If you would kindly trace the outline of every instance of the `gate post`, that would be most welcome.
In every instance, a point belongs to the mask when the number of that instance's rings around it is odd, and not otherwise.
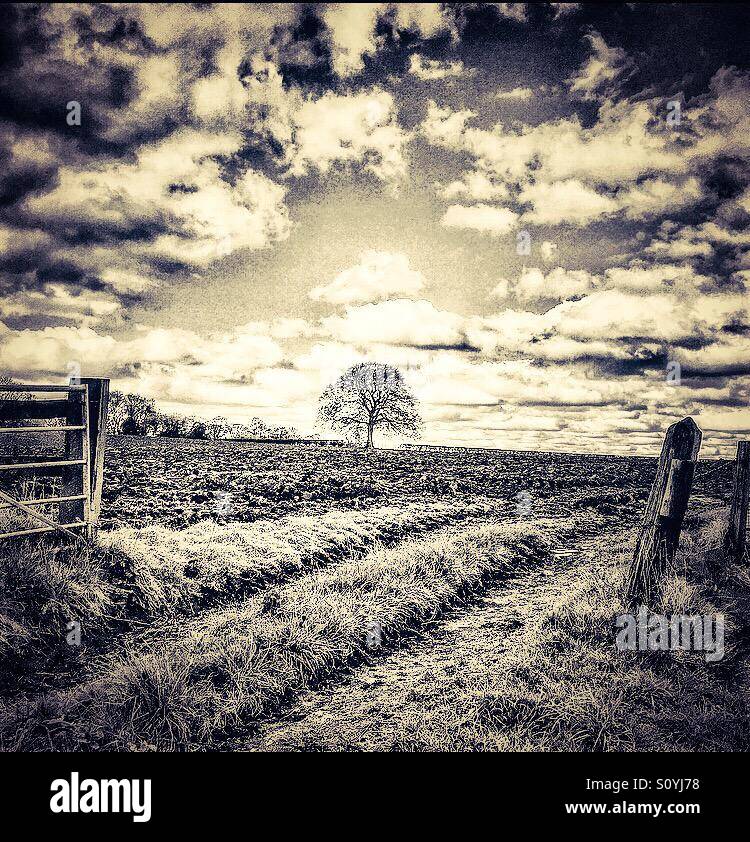
[[[750,441],[738,441],[737,446],[735,468],[733,497],[730,510],[728,527],[724,539],[724,550],[728,560],[738,563],[742,561],[745,549],[746,529],[750,491]]]
[[[80,378],[80,384],[88,386],[89,422],[89,437],[90,463],[89,467],[90,483],[90,537],[93,538],[100,518],[104,462],[106,446],[110,380],[106,378]]]
[[[649,497],[643,523],[636,547],[627,582],[627,603],[632,607],[641,604],[653,606],[661,595],[661,581],[665,572],[672,564],[678,545],[680,532],[692,485],[695,464],[699,452],[702,434],[692,418],[688,417],[668,427],[658,465],[657,472]]]

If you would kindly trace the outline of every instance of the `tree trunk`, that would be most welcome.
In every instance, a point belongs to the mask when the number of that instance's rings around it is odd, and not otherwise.
[[[367,431],[367,435],[366,448],[371,450],[374,446],[373,441],[373,436],[374,424],[368,424]]]

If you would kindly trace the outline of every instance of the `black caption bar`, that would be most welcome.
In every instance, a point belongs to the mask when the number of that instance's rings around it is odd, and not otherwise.
[[[467,822],[521,820],[527,828],[552,820],[563,826],[640,822],[657,830],[706,821],[711,824],[743,818],[746,797],[732,773],[733,759],[720,754],[573,755],[507,754],[480,755],[164,754],[96,754],[0,755],[1,804],[5,821],[20,819],[26,828],[100,830],[115,824],[128,827],[131,834],[171,828],[177,822],[210,822],[217,826],[270,820],[289,830],[294,826],[341,825],[353,820],[370,831],[399,814],[439,827],[449,816]]]

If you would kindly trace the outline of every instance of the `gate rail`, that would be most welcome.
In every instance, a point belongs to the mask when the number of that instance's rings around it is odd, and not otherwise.
[[[98,378],[80,378],[70,382],[68,386],[13,384],[0,386],[0,392],[5,393],[0,400],[0,455],[3,451],[3,440],[10,435],[65,435],[65,457],[61,459],[47,459],[36,457],[31,461],[0,462],[0,477],[5,472],[33,471],[35,475],[61,474],[60,494],[41,498],[16,499],[4,491],[0,491],[0,510],[17,510],[42,523],[40,527],[0,531],[0,540],[59,531],[78,539],[83,537],[72,530],[83,530],[87,540],[92,540],[97,527],[100,513],[109,390],[109,380]],[[57,504],[59,513],[57,521],[37,511],[33,507]],[[63,424],[56,426],[22,425],[25,421],[63,419]],[[65,394],[65,399],[28,399],[25,394]],[[18,426],[5,426],[5,422],[18,422]],[[20,398],[12,397],[13,393],[22,394]]]

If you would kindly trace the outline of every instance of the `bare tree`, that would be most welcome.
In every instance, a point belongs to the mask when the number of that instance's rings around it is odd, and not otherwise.
[[[128,394],[124,395],[123,408],[124,420],[121,426],[121,432],[133,435],[146,435],[147,418],[155,413],[155,403],[153,399],[146,398],[137,394]]]
[[[127,416],[125,406],[125,394],[118,390],[111,390],[109,398],[109,424],[111,425],[113,433],[120,433],[123,424]]]
[[[221,439],[228,438],[230,434],[230,426],[228,420],[222,416],[217,416],[205,425],[206,434],[209,439],[213,441]]]
[[[397,368],[383,363],[362,363],[351,367],[333,383],[327,387],[321,396],[318,413],[319,422],[358,441],[363,441],[366,448],[373,448],[373,432],[378,429],[388,433],[412,438],[420,435],[423,423],[415,398]]]

